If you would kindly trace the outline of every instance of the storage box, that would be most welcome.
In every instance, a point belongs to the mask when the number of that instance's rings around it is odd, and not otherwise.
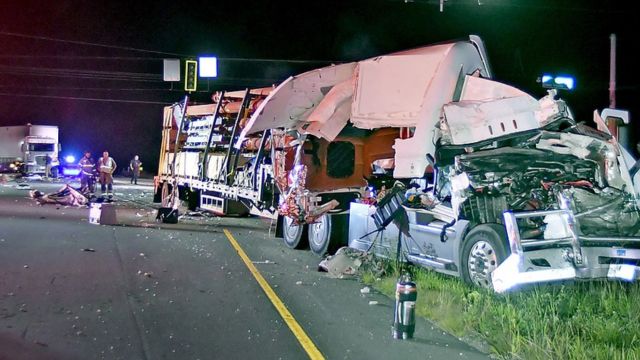
[[[89,221],[91,224],[102,225],[117,225],[116,214],[116,209],[113,204],[103,203],[91,203],[90,206],[89,217]]]
[[[373,216],[374,222],[378,228],[382,228],[387,226],[392,220],[397,211],[399,211],[402,206],[404,199],[403,193],[400,189],[394,188],[377,204],[376,212]]]

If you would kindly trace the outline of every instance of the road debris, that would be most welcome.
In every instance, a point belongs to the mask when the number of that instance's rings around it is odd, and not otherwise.
[[[341,247],[333,256],[329,256],[321,261],[317,270],[327,272],[327,276],[333,278],[351,278],[356,276],[361,269],[363,267],[374,272],[374,274],[380,274],[384,272],[384,268],[382,262],[377,259],[373,254],[365,252],[356,249],[345,247]]]
[[[265,261],[252,261],[252,263],[257,264],[276,264],[276,262],[268,260],[263,260]]]
[[[363,294],[369,294],[371,291],[370,287],[366,286],[360,290],[360,293]]]
[[[80,249],[84,252],[95,252],[95,249],[91,248],[82,248],[84,249]]]
[[[379,304],[378,301],[372,300],[373,301],[369,301],[369,305],[372,306],[378,305]]]
[[[64,186],[54,193],[45,194],[38,190],[34,190],[30,191],[30,197],[37,201],[38,205],[49,204],[67,205],[78,206],[82,206],[87,205],[88,201],[86,197],[66,183]]]

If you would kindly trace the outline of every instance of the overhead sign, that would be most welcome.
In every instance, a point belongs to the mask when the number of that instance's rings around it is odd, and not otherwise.
[[[180,72],[180,59],[163,59],[163,81],[181,81]]]
[[[197,74],[198,62],[194,60],[187,60],[185,64],[185,91],[191,92],[197,90]]]
[[[217,77],[217,57],[200,57],[199,60],[200,77]]]

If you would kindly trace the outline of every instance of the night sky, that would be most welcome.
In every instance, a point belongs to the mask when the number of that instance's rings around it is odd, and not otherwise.
[[[630,110],[632,122],[640,118],[637,60],[632,54],[640,52],[640,43],[635,36],[638,18],[631,1],[570,1],[512,0],[446,1],[444,12],[440,12],[438,1],[264,1],[152,2],[129,2],[57,1],[3,1],[0,5],[0,126],[30,123],[60,125],[63,153],[81,153],[85,148],[97,153],[107,148],[122,166],[137,152],[149,170],[156,170],[163,105],[179,101],[183,97],[182,84],[162,83],[162,59],[194,57],[205,54],[219,56],[219,79],[201,82],[193,99],[206,103],[215,89],[233,90],[271,85],[300,72],[334,63],[354,60],[477,34],[484,38],[495,79],[517,86],[538,98],[546,94],[535,81],[543,72],[573,74],[576,78],[577,91],[561,93],[579,120],[591,121],[593,110],[608,107],[609,57],[609,34],[617,34],[617,107]]]

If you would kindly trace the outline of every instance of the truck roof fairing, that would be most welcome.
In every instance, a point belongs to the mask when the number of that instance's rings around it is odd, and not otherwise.
[[[295,128],[307,119],[312,111],[335,85],[353,77],[356,63],[345,63],[347,64],[334,65],[314,70],[298,75],[290,77],[274,89],[254,113],[243,130],[235,145],[238,149],[247,135],[273,128]]]
[[[398,177],[420,177],[427,166],[426,154],[433,153],[432,133],[439,121],[443,105],[452,101],[460,76],[478,72],[486,78],[490,75],[484,56],[483,42],[470,40],[423,47],[376,57],[358,62],[322,68],[289,78],[274,90],[253,115],[235,146],[239,147],[246,135],[270,128],[281,128],[296,129],[302,133],[310,134],[332,141],[350,119],[355,127],[369,129],[387,127],[415,127],[414,137],[407,139],[398,139],[394,146],[396,153],[396,166],[394,175]]]

